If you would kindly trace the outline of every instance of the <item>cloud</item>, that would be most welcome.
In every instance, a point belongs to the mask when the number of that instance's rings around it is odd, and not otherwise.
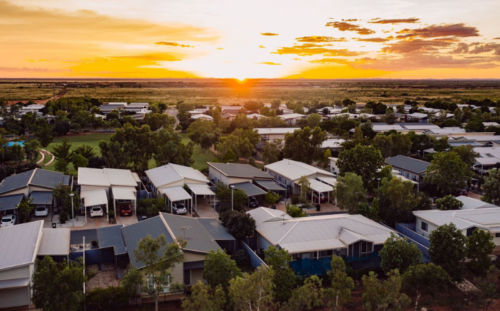
[[[382,48],[382,52],[389,53],[398,53],[403,54],[418,51],[422,52],[423,51],[433,51],[442,48],[448,47],[453,44],[452,42],[437,40],[428,40],[414,39],[416,40],[405,41],[400,41],[390,45]]]
[[[224,48],[217,48],[217,50],[224,50]]]
[[[475,27],[467,26],[462,23],[458,24],[432,25],[427,27],[416,29],[409,29],[405,28],[397,33],[402,34],[396,37],[399,38],[410,38],[414,37],[427,38],[458,37],[461,38],[479,36],[479,30]]]
[[[180,43],[172,42],[155,42],[155,45],[162,45],[178,47],[189,48],[195,47],[191,45],[178,44]]]
[[[378,43],[385,42],[389,41],[394,40],[394,37],[390,36],[390,37],[383,38],[377,37],[379,38],[355,38],[354,40],[362,42],[369,42]]]
[[[480,44],[475,46],[474,49],[470,50],[469,53],[472,54],[476,54],[485,53],[489,52],[494,51],[493,55],[500,55],[500,44],[496,43],[488,43],[486,44]]]
[[[492,39],[494,40],[500,40],[500,37],[496,37],[494,38]]]
[[[359,20],[357,19],[342,19],[342,21],[349,22],[355,22]]]
[[[112,58],[121,59],[138,60],[142,61],[153,62],[167,61],[170,62],[177,61],[181,61],[182,59],[170,54],[156,53],[158,54],[143,54],[139,55],[121,56],[116,56],[108,58],[109,59],[114,59]]]
[[[322,42],[347,42],[347,40],[345,37],[337,38],[330,37],[326,36],[303,36],[305,37],[300,37],[295,39],[299,42],[317,42],[315,43]]]
[[[278,36],[279,34],[267,32],[265,33],[261,33],[261,35],[266,36]]]
[[[358,56],[363,54],[361,52],[351,51],[347,49],[335,49],[325,48],[324,46],[315,44],[304,44],[291,47],[284,47],[280,48],[275,52],[272,53],[281,55],[288,54],[293,54],[301,56],[323,55],[326,56]]]
[[[321,59],[308,61],[311,63],[320,64],[330,64],[332,63],[345,64],[349,63],[349,60],[336,58],[325,58]]]
[[[259,48],[266,48],[264,46],[260,45]]]
[[[467,43],[458,43],[457,47],[451,52],[454,54],[460,54],[467,53],[469,51],[469,47]]]
[[[336,28],[341,31],[352,31],[356,32],[360,35],[368,35],[373,34],[376,32],[367,28],[359,27],[361,26],[345,22],[328,22],[325,26],[330,27]]]
[[[373,19],[368,23],[377,24],[391,24],[410,23],[417,23],[421,20],[419,18],[415,18],[397,19],[385,19],[375,18],[377,19]]]
[[[47,73],[60,72],[69,71],[67,70],[53,69],[45,68],[41,68],[23,67],[0,67],[0,72],[43,72]]]
[[[269,62],[261,62],[256,64],[269,65],[282,65],[281,63]]]

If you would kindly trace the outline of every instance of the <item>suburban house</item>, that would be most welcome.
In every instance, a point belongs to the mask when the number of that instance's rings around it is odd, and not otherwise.
[[[305,115],[297,113],[292,113],[288,114],[284,114],[276,116],[278,117],[285,121],[287,124],[291,125],[295,125],[299,122],[298,121],[306,117]]]
[[[482,173],[485,173],[491,169],[497,167],[500,162],[500,147],[478,147],[473,149],[479,156],[475,158],[476,162],[474,166],[475,169]]]
[[[111,111],[116,110],[118,111],[122,109],[127,106],[127,103],[125,102],[110,102],[110,103],[102,105],[99,107],[101,111],[102,114],[105,115],[109,114]]]
[[[121,229],[123,237],[130,260],[131,265],[139,269],[145,268],[144,264],[136,260],[134,254],[139,241],[149,235],[154,239],[163,234],[167,243],[177,243],[179,238],[187,242],[186,246],[183,250],[184,256],[184,262],[175,265],[171,272],[171,284],[179,283],[188,286],[195,284],[198,280],[203,280],[202,276],[204,268],[205,255],[211,251],[223,250],[219,243],[233,247],[234,243],[234,238],[216,221],[206,221],[199,218],[193,218],[173,215],[161,212],[158,216],[138,222],[138,223],[126,226]],[[147,293],[142,291],[142,297],[147,299]],[[170,287],[165,289],[166,294],[170,292]],[[161,298],[168,300],[168,295]]]
[[[410,114],[406,114],[406,120],[415,120],[419,122],[420,123],[427,123],[428,118],[428,114],[424,113],[418,113],[417,112]]]
[[[484,201],[466,196],[459,196],[455,198],[464,204],[462,205],[461,210],[481,209],[484,208],[495,208],[499,206],[497,206]]]
[[[328,167],[330,172],[334,174],[336,177],[339,173],[340,175],[340,171],[337,165],[338,158],[334,157],[329,157],[329,162]]]
[[[299,274],[308,274],[301,271],[310,260],[324,261],[325,270],[329,269],[331,258],[333,254],[345,256],[348,260],[359,260],[363,258],[377,257],[378,252],[382,249],[383,244],[394,230],[381,225],[361,215],[340,214],[321,216],[293,218],[282,211],[261,207],[247,212],[256,222],[256,242],[255,249],[260,251],[268,249],[271,245],[288,251],[293,257],[292,268]]]
[[[292,133],[296,130],[301,129],[299,128],[257,128],[255,129],[260,136],[262,142],[273,142],[277,140],[281,140],[284,141],[286,133]]]
[[[287,159],[282,160],[265,166],[265,170],[278,181],[278,183],[286,187],[289,193],[295,194],[300,194],[300,186],[298,182],[301,177],[304,176],[309,180],[311,192],[315,192],[329,195],[333,190],[332,186],[336,184],[336,179],[332,173],[305,163],[300,162]]]
[[[255,113],[253,114],[248,114],[247,117],[249,119],[260,120],[258,119],[266,118],[266,116],[259,114]]]
[[[148,109],[149,107],[149,103],[130,103],[130,104],[124,107],[123,110],[129,112],[140,112]]]
[[[179,201],[190,201],[192,207],[193,205],[192,199],[194,195],[195,202],[194,203],[195,209],[197,206],[197,200],[200,195],[203,199],[204,198],[216,195],[208,186],[209,180],[201,172],[190,167],[169,163],[169,164],[145,171],[149,181],[148,186],[153,194],[157,197],[165,196],[165,199],[171,203]],[[191,193],[186,192],[185,185]]]
[[[493,252],[495,254],[500,254],[500,207],[488,207],[484,208],[469,209],[455,210],[448,210],[444,211],[440,210],[413,211],[416,218],[415,228],[417,233],[429,239],[429,235],[440,226],[453,223],[465,236],[470,236],[475,229],[479,229],[489,231],[494,237],[493,241],[496,246]]]
[[[346,141],[343,139],[326,139],[322,144],[320,148],[323,149],[329,149],[333,151],[338,151],[342,148],[342,144]]]
[[[122,204],[132,207],[135,213],[136,211],[137,192],[142,183],[138,175],[126,169],[114,169],[106,168],[100,169],[79,167],[78,172],[78,183],[80,190],[80,197],[86,213],[88,209],[94,206],[102,206],[106,213],[109,220],[109,208],[108,203],[110,198],[112,200],[114,215],[117,216],[117,205],[119,210]]]
[[[431,164],[428,162],[412,158],[405,156],[400,155],[386,159],[386,164],[392,165],[393,169],[398,170],[401,174],[403,176],[411,180],[419,183],[420,186],[423,182],[423,180],[427,167]]]
[[[44,256],[50,256],[54,258],[61,257],[68,259],[69,253],[69,229],[43,229],[44,220],[40,220],[3,228],[0,228],[0,272],[0,309],[9,308],[23,308],[27,309],[31,305],[32,291],[32,279],[35,268],[35,260]]]
[[[213,121],[213,118],[211,116],[204,114],[196,114],[191,116],[191,119],[196,120],[201,119],[211,121]]]

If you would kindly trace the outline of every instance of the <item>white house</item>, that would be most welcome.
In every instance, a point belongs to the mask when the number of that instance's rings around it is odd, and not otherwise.
[[[306,117],[305,115],[297,113],[292,113],[288,114],[285,114],[276,116],[278,117],[285,121],[288,124],[292,125],[296,125],[298,121]]]
[[[284,141],[286,133],[292,133],[296,130],[301,129],[299,128],[256,128],[255,130],[261,137],[261,141],[264,142],[272,142],[277,140],[281,140]]]

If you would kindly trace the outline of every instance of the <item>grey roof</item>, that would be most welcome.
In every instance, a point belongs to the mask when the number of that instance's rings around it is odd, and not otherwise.
[[[71,232],[70,228],[43,228],[42,232],[43,232],[40,246],[37,255],[40,256],[48,255],[53,256],[65,256],[69,255],[70,249],[70,242]]]
[[[122,230],[123,225],[115,225],[117,226],[103,227],[97,229],[97,239],[99,247],[102,248],[113,247],[115,255],[119,255],[127,253],[124,240],[122,234]]]
[[[261,189],[250,182],[244,182],[242,183],[233,184],[233,186],[237,189],[243,190],[249,197],[251,196],[264,195],[267,193]]]
[[[425,172],[430,163],[420,160],[412,158],[405,156],[400,155],[386,159],[386,163],[391,165],[395,168],[399,168],[407,171],[419,174]]]
[[[176,238],[182,238],[188,243],[184,249],[199,252],[206,253],[210,251],[214,251],[221,249],[215,240],[200,222],[196,219],[190,217],[161,213],[161,215],[165,220],[169,228]]]
[[[0,271],[19,266],[33,264],[40,241],[40,236],[43,225],[43,221],[34,221],[36,222],[31,222],[3,228],[0,228]]]
[[[14,194],[16,195],[12,195],[0,197],[0,210],[11,210],[16,209],[18,205],[24,197],[24,194]]]
[[[201,224],[209,233],[214,239],[218,241],[227,240],[235,240],[235,239],[232,235],[228,233],[226,229],[224,228],[219,220],[215,218],[197,218],[197,219]]]
[[[122,233],[130,260],[131,264],[137,268],[142,268],[146,265],[135,260],[134,251],[137,247],[139,241],[150,234],[152,238],[156,238],[162,234],[165,236],[165,240],[169,243],[174,242],[163,222],[159,215],[155,217],[150,218],[131,225],[126,226],[121,229]]]
[[[32,200],[32,204],[37,205],[51,205],[53,201],[53,199],[52,192],[42,191],[33,191],[30,196],[30,197],[33,201]]]
[[[271,191],[285,191],[286,189],[276,183],[277,182],[271,181],[267,181],[259,180],[254,182],[266,190]]]
[[[208,162],[209,165],[215,168],[221,172],[225,175],[231,177],[239,177],[257,179],[272,179],[272,176],[265,172],[255,167],[248,164],[228,163],[220,163]]]
[[[35,169],[22,173],[10,176],[4,179],[0,186],[0,194],[23,188],[27,186],[28,184],[52,189],[63,182],[64,176],[62,173],[40,169]]]
[[[63,185],[65,185],[69,186],[70,184],[70,180],[71,176],[67,175],[64,175],[63,178]]]
[[[97,241],[97,230],[95,229],[87,229],[85,230],[71,230],[70,237],[70,244],[82,244],[83,242],[83,237],[85,237],[86,241],[86,242]]]

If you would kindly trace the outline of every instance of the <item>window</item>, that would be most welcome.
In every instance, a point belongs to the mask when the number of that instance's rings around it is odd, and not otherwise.
[[[500,233],[495,233],[495,238],[500,238]]]
[[[367,242],[360,242],[361,246],[361,248],[360,257],[365,256],[372,252],[371,249],[371,244]]]
[[[333,250],[327,250],[323,251],[320,251],[319,256],[320,258],[327,257],[331,257],[333,254]]]
[[[191,285],[191,270],[184,270],[184,284],[187,285]]]
[[[421,224],[421,228],[422,230],[427,232],[428,230],[428,225],[427,223],[422,221]]]
[[[301,254],[292,254],[292,260],[300,260],[301,258]]]
[[[310,255],[311,253],[311,258],[315,260],[318,259],[318,252],[311,252]]]
[[[154,280],[151,275],[148,275],[146,285],[149,287],[156,287],[156,284],[154,284]],[[167,281],[167,285],[165,286],[164,284],[163,289],[163,293],[167,293],[171,291],[169,289],[170,283],[171,281],[170,276],[166,276],[168,277]]]

